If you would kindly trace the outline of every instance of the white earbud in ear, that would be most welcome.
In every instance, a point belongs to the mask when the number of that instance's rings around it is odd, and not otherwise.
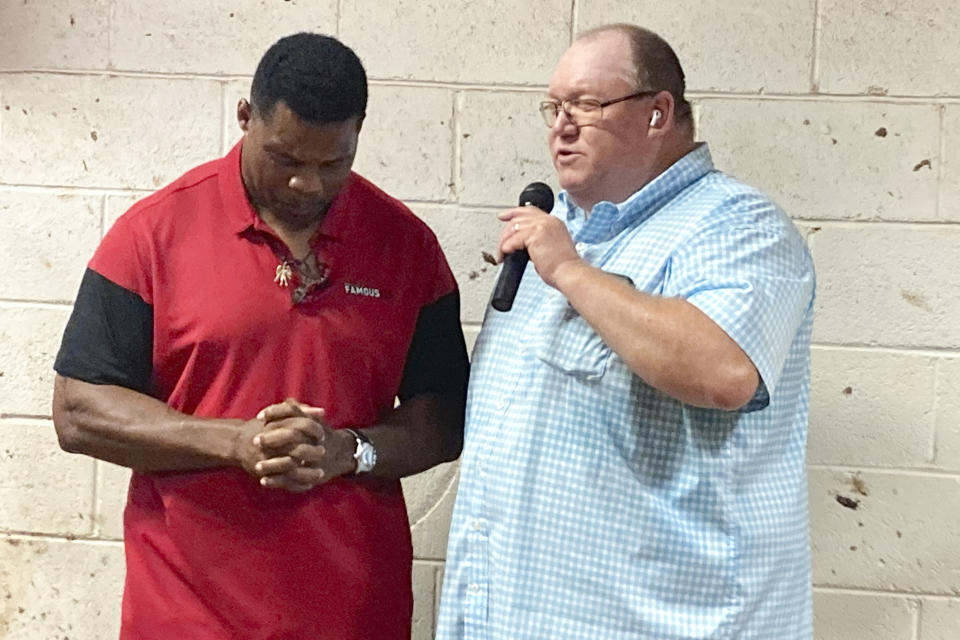
[[[650,126],[653,127],[657,126],[662,116],[662,112],[658,109],[654,109],[651,116],[650,122]]]

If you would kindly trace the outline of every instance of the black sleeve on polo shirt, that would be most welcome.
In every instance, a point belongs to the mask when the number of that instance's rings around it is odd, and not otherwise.
[[[88,267],[83,277],[72,314],[66,327],[54,368],[62,376],[96,384],[116,385],[149,394],[152,372],[153,322],[153,308],[138,295],[114,283]]]
[[[454,290],[431,304],[421,308],[413,338],[408,353],[398,396],[402,401],[423,393],[435,393],[465,401],[469,366],[464,338],[460,324],[460,303],[458,290]]]

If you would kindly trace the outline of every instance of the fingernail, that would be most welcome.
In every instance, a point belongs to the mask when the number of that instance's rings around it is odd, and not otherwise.
[[[265,415],[265,410],[261,410],[257,415],[256,418],[261,420],[264,419]]]
[[[262,477],[259,481],[262,487],[263,486],[267,486],[267,479],[266,477]]]
[[[255,470],[259,473],[261,473],[263,471],[263,467],[262,463],[257,463],[255,466]]]

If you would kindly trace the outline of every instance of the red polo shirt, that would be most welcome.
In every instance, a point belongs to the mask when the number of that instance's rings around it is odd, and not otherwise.
[[[395,400],[424,392],[462,393],[466,372],[455,282],[432,232],[401,204],[355,173],[332,204],[312,245],[319,260],[330,266],[328,283],[294,305],[290,290],[274,280],[286,248],[250,207],[240,176],[239,144],[226,157],[200,166],[136,205],[115,223],[91,260],[55,368],[64,376],[139,389],[190,415],[250,419],[263,407],[291,396],[324,409],[332,428],[369,426],[393,409]],[[400,482],[364,477],[340,478],[302,495],[263,488],[240,468],[182,473],[133,473],[124,520],[127,569],[121,638],[409,639],[412,602],[410,582],[411,542]]]

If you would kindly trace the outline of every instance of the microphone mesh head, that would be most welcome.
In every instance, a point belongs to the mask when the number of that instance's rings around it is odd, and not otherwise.
[[[519,206],[532,205],[548,213],[552,210],[554,202],[554,195],[551,187],[542,182],[533,182],[524,188],[519,197]]]

